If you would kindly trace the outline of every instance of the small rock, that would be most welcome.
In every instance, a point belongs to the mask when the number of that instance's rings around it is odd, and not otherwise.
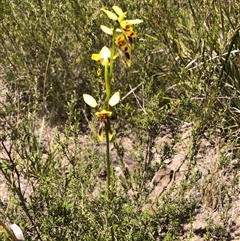
[[[21,229],[18,225],[14,224],[12,224],[8,226],[10,227],[10,228],[13,232],[15,236],[19,241],[23,241],[25,240],[23,234],[22,230]]]

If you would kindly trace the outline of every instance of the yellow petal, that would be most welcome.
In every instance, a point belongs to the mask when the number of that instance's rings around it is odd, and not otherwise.
[[[91,95],[87,94],[83,94],[83,96],[84,102],[93,108],[96,108],[97,107],[97,103],[95,99]]]
[[[96,112],[96,116],[104,121],[106,121],[108,117],[109,118],[110,118],[112,114],[112,112],[111,111],[103,110],[105,109],[101,110],[100,112]]]
[[[111,54],[110,49],[107,47],[105,46],[101,49],[100,54],[101,58],[109,58]]]
[[[122,30],[118,28],[117,27],[116,32],[121,33],[122,33]]]
[[[118,16],[121,16],[123,13],[124,15],[124,13],[121,8],[117,6],[113,6],[112,9],[116,12]]]
[[[117,92],[113,94],[111,98],[109,100],[109,102],[108,102],[111,107],[112,107],[119,103],[120,99],[120,94],[118,90]]]
[[[126,62],[127,66],[130,67],[132,62],[131,59],[127,59]]]
[[[100,76],[102,73],[102,69],[100,67],[97,71],[97,76]]]
[[[113,34],[113,29],[111,29],[104,25],[101,25],[100,27],[104,33],[105,32],[107,34],[112,36]]]
[[[109,142],[110,140],[111,142],[113,135],[113,133],[111,129],[110,129],[108,133]]]
[[[94,61],[99,61],[101,58],[100,54],[92,54],[91,59],[96,60]]]
[[[137,36],[137,35],[133,30],[132,26],[130,25],[124,25],[126,26],[122,26],[122,29],[125,35],[129,36],[127,37],[136,38]]]
[[[109,64],[110,60],[111,52],[109,48],[105,46],[101,49],[100,54],[100,61],[102,65],[105,65]]]
[[[110,120],[108,118],[107,124],[106,122],[107,127],[106,125],[108,132],[108,137],[109,141],[111,141],[113,136],[113,132],[111,128]]]
[[[101,10],[111,19],[115,21],[119,20],[118,19],[118,16],[110,11],[107,10],[103,8]]]
[[[114,55],[113,57],[114,61],[119,55],[119,53],[118,53]]]
[[[114,6],[112,7],[115,12],[116,12],[119,17],[118,16],[118,21],[120,24],[121,20],[122,22],[125,17],[126,17],[127,13],[128,12],[123,12],[121,8],[117,6]]]
[[[121,34],[116,37],[115,42],[118,47],[122,47],[123,45],[123,47],[127,46],[127,40],[124,34]]]
[[[125,20],[126,23],[133,24],[139,24],[143,22],[143,20],[139,19],[136,19],[132,20]]]
[[[128,66],[129,67],[130,67],[132,62],[131,59],[131,52],[124,52],[125,57],[123,59],[124,64]]]

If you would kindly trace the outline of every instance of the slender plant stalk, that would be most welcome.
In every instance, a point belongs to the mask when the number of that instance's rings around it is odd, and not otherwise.
[[[112,201],[111,176],[111,171],[110,152],[109,144],[110,142],[109,138],[110,126],[110,119],[108,118],[106,123],[105,124],[106,144],[106,149],[107,169],[107,193],[109,209],[110,211],[112,207],[111,203]],[[109,109],[108,102],[111,96],[111,82],[113,66],[114,46],[114,35],[113,37],[111,51],[110,63],[110,67],[107,65],[105,65],[105,72],[104,72],[106,91],[106,98],[105,107],[107,110]],[[108,222],[111,232],[111,240],[114,241],[115,237],[114,226],[112,218],[112,212],[110,212],[110,214],[108,218]]]
[[[108,102],[110,98],[111,94],[111,81],[113,73],[113,62],[115,47],[115,41],[114,43],[115,38],[116,26],[113,31],[113,33],[111,47],[110,52],[111,50],[110,62],[110,66],[106,65],[105,64],[104,74],[106,90],[106,103],[104,104],[108,105]],[[106,109],[108,109],[108,106],[105,106]]]
[[[109,130],[109,119],[107,124],[106,122],[105,128],[106,136],[106,151],[107,167],[107,187],[108,195],[108,199],[110,202],[112,198],[111,191],[111,166],[110,157],[110,153],[109,142],[110,144],[109,138],[109,134],[108,136]]]
[[[108,102],[110,98],[111,94],[111,86],[109,72],[109,66],[107,65],[105,65],[105,70],[104,68],[105,73],[104,71],[105,79],[106,93],[106,97],[105,108],[108,109]]]
[[[110,65],[110,71],[109,76],[110,80],[112,79],[113,69],[113,61],[115,49],[115,37],[117,26],[115,26],[113,30],[113,33],[111,45],[111,50]]]
[[[108,118],[108,121],[105,126],[106,140],[106,150],[107,168],[107,193],[109,209],[110,211],[112,207],[111,203],[112,201],[112,195],[111,178],[111,171],[110,154],[109,142],[110,143],[108,132],[109,134],[110,128],[110,123]],[[111,240],[114,241],[115,239],[114,224],[112,218],[112,212],[110,212],[110,214],[108,218],[108,222],[111,230]]]

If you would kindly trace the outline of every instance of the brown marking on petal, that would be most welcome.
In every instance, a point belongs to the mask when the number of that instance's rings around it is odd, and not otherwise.
[[[128,52],[129,50],[128,46],[125,46],[123,50],[124,52]]]
[[[125,36],[123,34],[117,37],[115,42],[117,46],[123,46],[127,44],[127,40]]]
[[[121,28],[125,31],[128,31],[131,27],[132,25],[128,23],[128,24],[125,25],[124,28]]]
[[[130,53],[126,52],[125,55],[128,60],[132,59],[131,58]]]
[[[131,45],[132,43],[133,45],[133,38],[129,36],[128,38]]]
[[[103,138],[103,126],[101,123],[98,131],[98,136],[101,141]]]

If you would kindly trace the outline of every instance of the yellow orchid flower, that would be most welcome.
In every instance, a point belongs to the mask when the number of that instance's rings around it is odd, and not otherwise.
[[[111,140],[113,136],[113,133],[111,129],[110,122],[110,118],[112,115],[112,111],[107,110],[103,109],[104,110],[98,111],[98,109],[95,115],[101,120],[100,125],[98,133],[99,140],[102,141],[103,139],[103,128],[106,124],[108,127],[108,136],[109,140]],[[97,109],[98,104],[94,97],[88,94],[83,94],[83,96],[84,102],[93,108]],[[117,92],[115,92],[109,100],[108,102],[109,106],[109,108],[111,108],[120,102],[120,94],[118,90]]]
[[[131,52],[127,53],[129,52],[122,52],[120,53],[121,59],[122,61],[125,66],[130,67],[132,63],[132,61]]]
[[[121,22],[121,28],[122,32],[124,35],[126,39],[130,45],[133,50],[134,48],[134,40],[137,36],[137,35],[134,31],[132,26],[132,22],[139,23],[141,23],[139,22],[143,20],[135,19],[137,20],[125,20]]]
[[[124,34],[126,38],[130,44],[132,49],[134,48],[134,38],[138,37],[137,36],[137,34],[133,31],[133,27],[129,24],[126,24],[123,29],[122,28]]]
[[[92,57],[91,58],[96,61],[101,61],[99,62],[103,65],[108,65],[110,63],[110,59],[111,53],[109,48],[105,46],[104,46],[98,54],[92,54]]]
[[[124,34],[120,34],[116,39],[115,42],[118,47],[120,51],[120,54],[124,63],[129,67],[131,66],[131,50],[133,49],[134,45],[134,43],[129,42]]]
[[[116,37],[115,44],[119,47],[121,51],[125,52],[129,52],[131,48],[131,46],[129,46],[128,40],[126,38],[124,34],[120,34],[120,35]]]
[[[101,142],[103,141],[103,132],[104,134],[103,129],[105,126],[106,125],[108,125],[108,135],[109,141],[111,141],[113,136],[113,132],[112,132],[109,119],[108,119],[107,123],[103,124],[105,123],[103,122],[102,121],[99,127],[98,133],[98,137]]]
[[[125,18],[127,14],[127,12],[123,12],[121,8],[117,6],[113,6],[112,9],[113,7],[114,12],[109,11],[105,9],[101,10],[111,19],[115,21],[119,24],[121,34],[120,35],[116,37],[115,42],[119,49],[120,49],[120,53],[123,57],[122,59],[125,64],[129,67],[131,66],[131,50],[134,49],[134,40],[137,36],[137,35],[134,31],[132,25],[137,24],[139,24],[143,22],[143,20],[139,19],[126,20]],[[109,35],[113,35],[113,29],[111,29],[103,25],[102,24],[101,28],[105,33]],[[117,29],[117,32],[119,32],[119,29]]]
[[[123,12],[121,8],[117,6],[114,6],[112,7],[115,12],[116,13],[114,13],[103,8],[102,9],[103,12],[111,19],[118,22],[118,23],[123,30],[124,30],[128,27],[126,26],[130,26],[134,24],[139,24],[143,22],[143,20],[139,19],[128,20],[124,20],[127,14],[127,12]]]
[[[98,61],[104,66],[110,64],[111,51],[110,50],[108,47],[104,46],[98,54],[92,54],[91,58],[96,61]],[[116,59],[118,56],[118,54],[115,54],[113,57],[113,59]]]
[[[100,126],[98,132],[98,137],[100,141],[103,141],[103,127],[104,129],[105,125],[108,125],[108,136],[109,140],[111,140],[113,136],[113,132],[112,132],[110,124],[110,120],[109,118],[111,117],[112,113],[111,111],[108,111],[104,109],[98,112],[96,112],[96,116],[101,120]]]
[[[96,116],[104,122],[106,122],[108,118],[110,118],[112,114],[112,112],[110,111],[108,111],[104,109],[103,110],[96,112]]]

